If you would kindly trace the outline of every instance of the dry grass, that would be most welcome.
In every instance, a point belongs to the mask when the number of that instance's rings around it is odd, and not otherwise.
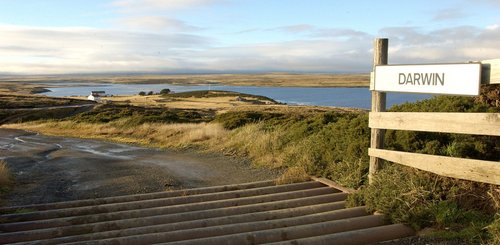
[[[208,141],[209,149],[218,152],[224,152],[229,155],[238,155],[250,158],[253,164],[257,166],[273,169],[288,168],[298,167],[304,170],[313,172],[313,166],[315,162],[313,151],[306,151],[310,145],[315,143],[308,139],[303,139],[299,142],[291,142],[283,140],[289,132],[284,128],[274,128],[270,131],[263,122],[248,124],[227,133],[226,137],[216,138],[215,137]]]
[[[2,127],[11,128],[17,128],[35,131],[48,135],[78,137],[81,138],[90,138],[111,140],[116,142],[131,143],[164,148],[182,148],[194,146],[200,146],[204,142],[212,139],[223,138],[227,132],[221,125],[214,123],[180,123],[174,124],[146,123],[136,127],[128,127],[126,120],[120,120],[116,122],[106,124],[78,123],[67,121],[56,122],[32,123],[5,125]]]
[[[276,180],[276,184],[279,185],[284,184],[288,184],[302,182],[310,180],[310,176],[309,176],[304,168],[300,167],[290,167]]]
[[[6,161],[0,160],[0,188],[2,188],[10,184],[11,182],[11,174],[5,162]]]
[[[226,110],[243,106],[258,107],[259,105],[252,106],[252,102],[248,101],[238,101],[237,96],[208,97],[196,98],[192,97],[188,98],[166,98],[159,95],[151,95],[145,96],[133,95],[131,96],[116,96],[103,98],[104,100],[112,102],[115,104],[120,104],[147,107],[164,107],[182,109],[212,109],[220,111],[222,110]],[[84,99],[86,98],[81,96],[71,97],[71,98],[80,99]]]
[[[266,131],[264,123],[254,123],[249,124],[230,132],[227,138],[215,138],[211,141],[210,145],[215,147],[210,147],[215,151],[222,151],[228,154],[242,154],[252,159],[252,160],[255,165],[271,168],[278,168],[283,167],[283,154],[279,152],[282,147],[280,139],[283,135],[285,131],[279,130]]]

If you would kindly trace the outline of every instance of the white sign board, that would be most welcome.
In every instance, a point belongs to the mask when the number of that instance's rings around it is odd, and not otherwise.
[[[397,92],[424,93],[458,95],[479,95],[479,90],[481,78],[481,64],[476,63],[470,64],[440,64],[418,65],[386,65],[376,66],[373,83],[371,89],[376,91]]]

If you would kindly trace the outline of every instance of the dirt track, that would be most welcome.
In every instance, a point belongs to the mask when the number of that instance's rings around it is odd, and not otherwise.
[[[0,129],[0,159],[4,159],[15,177],[16,183],[12,190],[8,194],[3,196],[1,205],[21,205],[91,198],[158,191],[188,187],[196,187],[255,181],[275,178],[274,174],[262,169],[253,169],[247,163],[220,156],[191,152],[174,152],[92,140],[45,136],[20,130]]]

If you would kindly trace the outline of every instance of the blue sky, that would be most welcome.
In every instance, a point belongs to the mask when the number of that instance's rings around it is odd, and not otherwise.
[[[0,74],[49,74],[72,73],[143,72],[263,72],[278,71],[301,72],[366,72],[370,71],[372,40],[377,37],[386,37],[390,39],[389,63],[459,62],[500,58],[500,0],[461,1],[457,0],[384,1],[292,0],[70,0],[0,0]]]

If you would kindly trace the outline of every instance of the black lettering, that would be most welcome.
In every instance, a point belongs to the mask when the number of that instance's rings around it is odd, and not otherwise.
[[[414,85],[411,73],[408,73],[406,79],[407,77],[406,82],[406,84],[411,83],[409,84]]]
[[[414,77],[412,78],[415,80],[413,80],[415,84],[416,86],[416,84],[420,85],[420,83],[421,73],[414,73]]]
[[[404,85],[406,80],[406,77],[404,73],[399,73],[399,78],[398,82],[400,85]]]
[[[422,85],[431,85],[432,75],[428,73],[424,73],[422,79]]]
[[[436,78],[435,80],[439,81],[442,86],[444,86],[445,73],[441,73],[441,77],[438,73],[435,73]],[[437,86],[437,81],[436,84]]]

